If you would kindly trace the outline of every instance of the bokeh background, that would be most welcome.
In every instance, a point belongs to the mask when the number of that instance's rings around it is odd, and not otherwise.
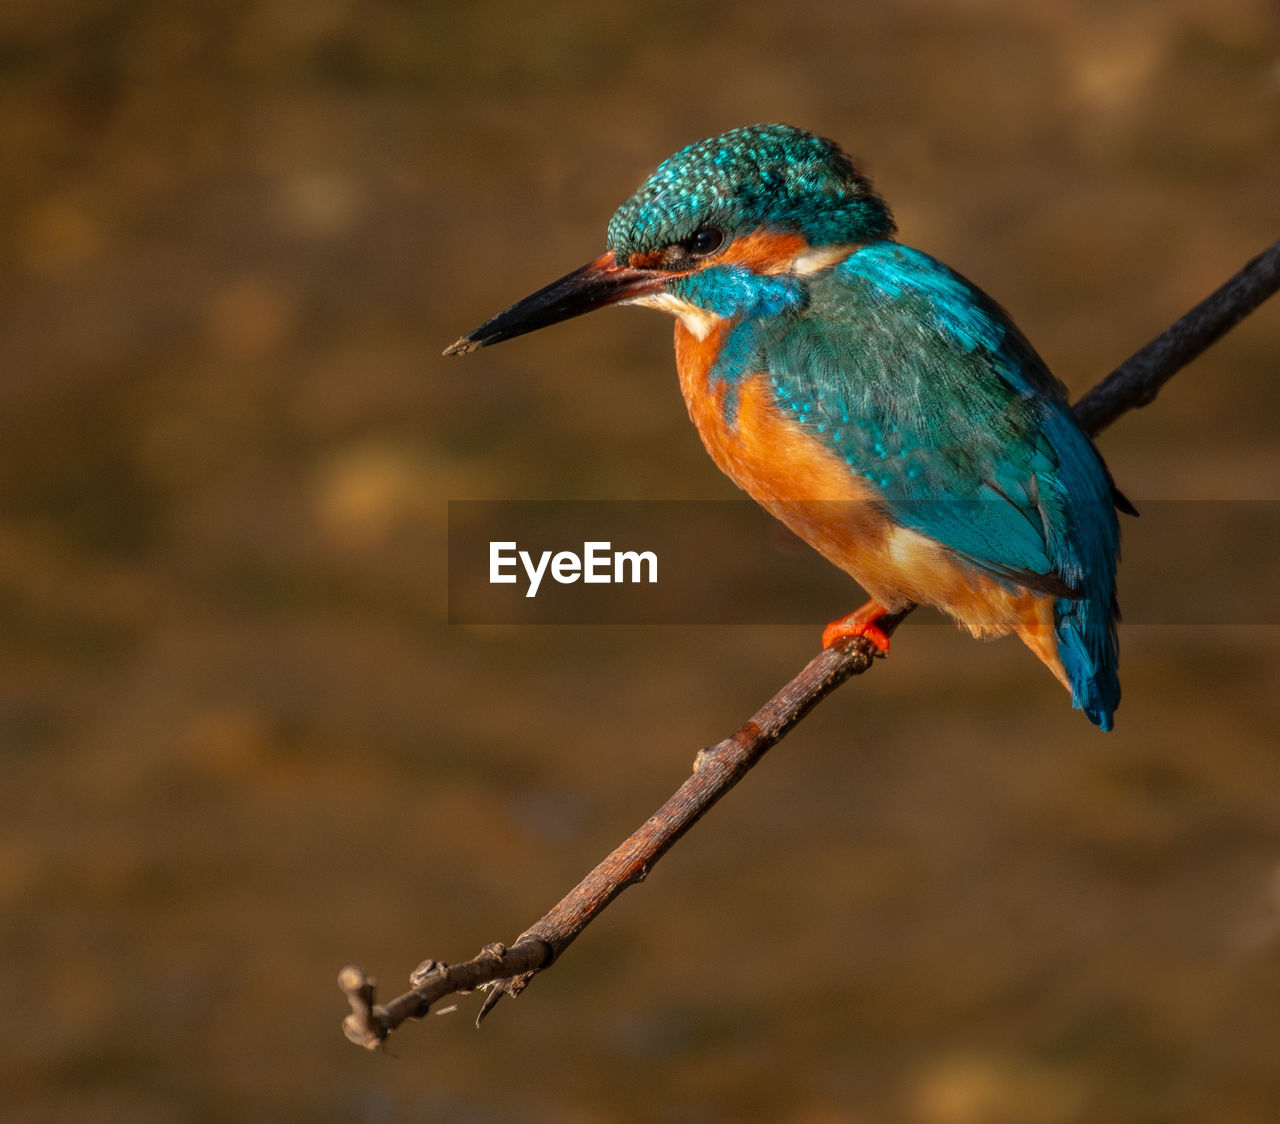
[[[1116,734],[1097,735],[1015,641],[983,646],[946,627],[904,627],[890,661],[830,699],[528,992],[473,1031],[477,999],[397,1034],[389,1057],[365,1054],[343,1040],[336,970],[354,959],[394,995],[423,956],[459,960],[531,923],[682,780],[697,748],[728,733],[812,654],[821,620],[806,628],[450,628],[446,622],[446,502],[452,498],[729,498],[686,419],[673,375],[669,324],[650,312],[612,311],[459,361],[439,349],[513,299],[600,252],[607,216],[659,160],[689,141],[754,120],[786,120],[841,139],[894,205],[904,239],[947,260],[999,297],[1073,391],[1082,391],[1280,234],[1280,10],[1269,0],[1030,4],[1001,0],[882,3],[415,3],[386,0],[7,0],[0,10],[0,778],[0,1109],[6,1120],[917,1121],[927,1124],[1276,1120],[1280,1099],[1280,628],[1126,626],[1123,705]],[[1280,498],[1280,306],[1264,309],[1100,441],[1120,484],[1135,500]],[[1278,543],[1262,534],[1239,545],[1261,576],[1274,577]],[[1167,549],[1195,559],[1194,534]]]

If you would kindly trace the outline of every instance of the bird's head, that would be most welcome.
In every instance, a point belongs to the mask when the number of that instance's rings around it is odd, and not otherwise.
[[[606,253],[502,312],[453,344],[445,354],[465,353],[614,303],[644,304],[677,314],[700,336],[715,320],[770,313],[803,300],[805,278],[835,263],[858,244],[891,237],[895,228],[888,207],[836,143],[789,126],[769,124],[742,128],[690,145],[666,160],[616,212],[609,223]]]

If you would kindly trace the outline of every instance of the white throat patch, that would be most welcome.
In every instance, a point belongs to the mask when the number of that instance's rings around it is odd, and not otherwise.
[[[679,318],[690,333],[699,340],[703,340],[722,322],[722,318],[666,291],[656,291],[635,296],[618,303],[648,307],[669,313]],[[777,272],[801,276],[810,276],[832,267],[858,249],[858,244],[837,244],[806,249],[795,257],[788,265]]]
[[[681,299],[666,291],[657,291],[630,298],[619,303],[653,308],[676,316],[682,321],[687,330],[699,340],[705,339],[722,320],[715,314]]]

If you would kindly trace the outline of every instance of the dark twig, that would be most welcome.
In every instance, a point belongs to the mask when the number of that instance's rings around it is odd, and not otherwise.
[[[1083,428],[1092,435],[1100,432],[1128,410],[1149,405],[1167,380],[1231,329],[1280,287],[1280,240],[1259,254],[1204,300],[1112,372],[1075,404],[1074,410]]]
[[[844,681],[871,668],[876,652],[862,637],[844,640],[818,654],[734,735],[697,755],[693,773],[667,802],[510,947],[493,943],[472,960],[453,966],[426,960],[411,976],[411,990],[384,1005],[374,1004],[374,984],[358,967],[348,966],[338,975],[353,1012],[344,1020],[344,1031],[352,1041],[374,1050],[405,1020],[424,1017],[438,1000],[448,995],[482,988],[489,990],[479,1016],[483,1018],[503,994],[517,995],[538,972],[550,966],[594,918],[629,885],[643,880],[656,861],[816,705]],[[1278,241],[1086,394],[1074,407],[1084,429],[1095,435],[1126,411],[1150,403],[1164,382],[1280,288],[1280,245]],[[880,620],[885,633],[892,633],[911,609]]]

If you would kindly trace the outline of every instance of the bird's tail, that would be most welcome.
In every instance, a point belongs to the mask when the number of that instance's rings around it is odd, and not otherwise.
[[[1054,604],[1054,628],[1057,640],[1057,653],[1067,677],[1074,707],[1082,709],[1091,722],[1105,732],[1112,729],[1114,712],[1119,705],[1121,693],[1118,671],[1118,641],[1116,625],[1119,618],[1118,608],[1113,596],[1107,598],[1057,599]]]

